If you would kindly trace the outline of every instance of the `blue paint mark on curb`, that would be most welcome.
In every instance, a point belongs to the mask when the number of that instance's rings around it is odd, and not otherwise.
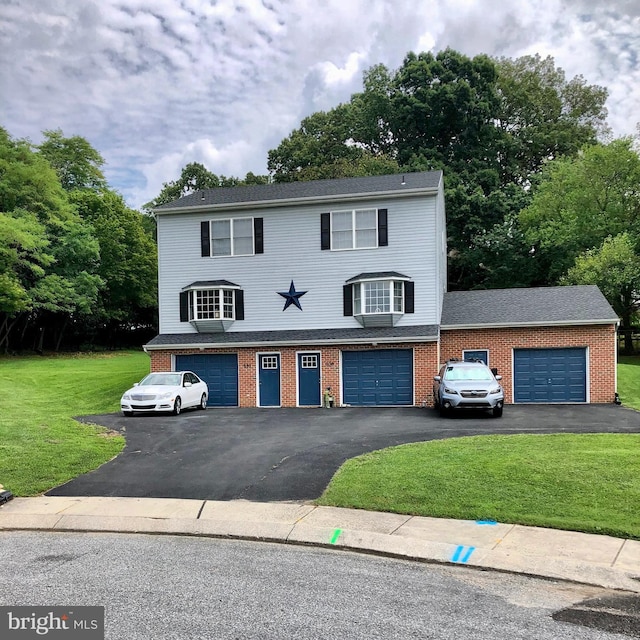
[[[488,520],[477,520],[476,523],[478,525],[495,525],[499,524],[496,522],[498,521],[486,519]]]
[[[452,562],[457,563],[467,563],[475,550],[475,547],[466,547],[460,544],[456,549],[452,558]]]

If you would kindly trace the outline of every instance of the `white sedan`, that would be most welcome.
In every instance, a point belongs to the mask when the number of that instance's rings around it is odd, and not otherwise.
[[[121,399],[121,409],[125,416],[131,416],[137,412],[157,412],[170,411],[177,416],[185,407],[196,407],[200,409],[206,409],[209,392],[207,384],[192,372],[186,371],[179,372],[159,372],[151,373],[124,393]]]

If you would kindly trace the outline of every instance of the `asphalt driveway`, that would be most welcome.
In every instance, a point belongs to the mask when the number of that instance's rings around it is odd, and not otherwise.
[[[218,500],[246,499],[256,501],[308,500],[319,497],[335,472],[345,460],[363,453],[404,443],[473,435],[570,432],[575,433],[640,433],[640,412],[612,405],[552,405],[548,406],[507,406],[501,420],[482,413],[463,414],[441,419],[433,409],[412,408],[270,409],[214,409],[186,412],[179,416],[137,416],[130,418],[115,414],[82,417],[80,421],[100,424],[126,435],[126,447],[120,455],[98,469],[51,490],[46,495],[78,496],[167,497]]]

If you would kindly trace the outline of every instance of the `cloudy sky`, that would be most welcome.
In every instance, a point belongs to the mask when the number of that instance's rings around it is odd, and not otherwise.
[[[243,176],[249,171],[266,174],[267,154],[309,114],[339,104],[361,89],[362,71],[379,62],[397,69],[408,51],[439,50],[449,46],[471,56],[482,52],[493,56],[551,55],[570,77],[581,73],[589,83],[607,86],[609,121],[615,135],[635,134],[640,113],[640,2],[635,0],[320,0],[0,0],[0,123],[12,136],[40,142],[42,130],[61,128],[65,135],[84,135],[105,157],[107,180],[136,207],[156,196],[163,182],[175,180],[186,163],[199,160],[216,174]]]

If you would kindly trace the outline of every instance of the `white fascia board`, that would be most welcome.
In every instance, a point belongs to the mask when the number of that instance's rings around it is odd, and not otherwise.
[[[217,348],[268,347],[313,345],[322,346],[338,345],[367,344],[375,345],[384,344],[424,342],[433,342],[438,340],[438,335],[431,336],[378,338],[306,340],[260,341],[229,343],[193,343],[158,345],[144,345],[143,348],[146,351],[188,349],[196,349],[200,350]]]
[[[487,329],[520,328],[536,328],[552,326],[586,326],[618,324],[620,320],[616,319],[601,319],[584,321],[560,321],[508,323],[467,324],[451,325],[441,325],[441,331],[460,330]]]
[[[208,204],[195,205],[187,207],[178,207],[155,209],[154,213],[158,215],[180,213],[195,213],[220,210],[236,210],[270,208],[278,206],[292,206],[300,204],[310,204],[339,201],[386,199],[390,197],[398,198],[423,195],[437,195],[438,187],[426,188],[412,189],[404,191],[368,192],[349,194],[338,194],[334,195],[276,199],[259,201],[248,201],[232,203]]]

